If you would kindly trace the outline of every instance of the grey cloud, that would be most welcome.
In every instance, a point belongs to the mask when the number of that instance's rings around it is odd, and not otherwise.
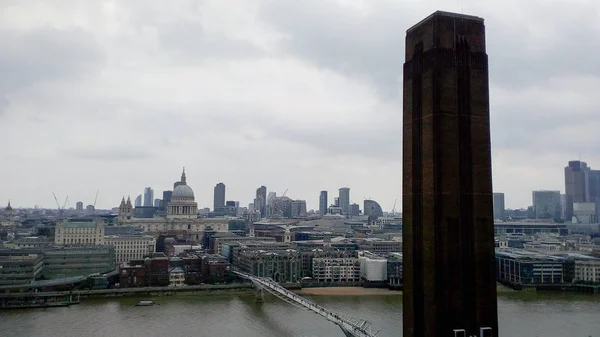
[[[0,93],[7,93],[33,84],[37,82],[75,76],[87,76],[101,68],[105,60],[104,53],[91,35],[80,29],[68,29],[42,28],[25,31],[18,31],[4,30],[0,31],[0,75]]]
[[[280,47],[285,53],[308,60],[320,67],[331,69],[338,72],[368,80],[386,97],[397,96],[401,90],[401,79],[404,48],[403,44],[407,18],[406,13],[395,7],[386,8],[374,7],[374,13],[364,17],[329,1],[270,1],[263,6],[260,13],[261,18],[267,23],[286,34],[288,38],[282,41]]]
[[[261,19],[289,36],[279,45],[283,52],[306,60],[318,66],[370,81],[385,96],[397,96],[401,91],[402,64],[404,60],[404,39],[406,29],[421,19],[423,13],[398,6],[390,2],[370,1],[370,12],[358,14],[340,4],[315,0],[311,1],[268,1],[262,6]],[[490,58],[490,80],[504,87],[515,88],[544,84],[549,78],[565,76],[600,76],[600,69],[596,57],[600,52],[600,37],[593,5],[570,6],[565,14],[565,3],[547,4],[538,1],[520,5],[520,11],[533,18],[525,22],[515,22],[504,13],[497,15],[492,8],[476,14],[486,18],[488,51]],[[539,38],[534,31],[549,31],[548,27],[558,27],[546,44],[539,44]],[[543,15],[538,15],[543,8]]]
[[[160,45],[168,52],[172,54],[174,61],[179,64],[184,63],[196,63],[206,60],[221,60],[242,59],[266,55],[263,51],[247,41],[233,39],[223,35],[210,35],[206,33],[199,21],[183,20],[178,20],[172,22],[156,25]]]
[[[128,148],[124,146],[107,146],[103,147],[87,146],[78,146],[78,147],[62,150],[59,155],[64,155],[74,159],[80,159],[98,161],[117,162],[124,161],[133,161],[156,158],[157,154],[141,148]]]
[[[0,95],[0,116],[4,113],[9,104],[10,104],[6,97]]]
[[[272,130],[272,134],[278,138],[303,144],[324,152],[330,157],[351,156],[389,161],[397,161],[401,159],[401,151],[402,143],[401,130],[401,125],[396,128],[384,125],[370,125],[346,127],[336,126],[331,125],[317,128],[295,128],[291,127]]]
[[[565,11],[564,4],[552,4],[544,3],[542,7],[547,7],[544,15],[535,14],[536,5],[529,7],[531,15],[536,17],[532,21],[510,28],[510,20],[492,17],[486,20],[487,32],[488,53],[490,58],[490,81],[503,87],[518,90],[523,87],[532,86],[544,86],[551,78],[586,76],[600,77],[600,65],[597,60],[597,56],[600,52],[600,31],[597,25],[597,16],[592,8],[584,5],[578,6],[571,6]],[[534,34],[535,29],[551,35],[551,38],[542,39]]]

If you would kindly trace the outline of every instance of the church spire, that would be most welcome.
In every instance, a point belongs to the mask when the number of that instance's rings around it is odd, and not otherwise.
[[[185,171],[185,167],[183,167],[183,170],[181,178],[181,183],[184,185],[186,185],[186,178]]]

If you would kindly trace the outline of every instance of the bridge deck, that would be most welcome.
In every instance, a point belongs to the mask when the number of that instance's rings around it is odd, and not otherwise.
[[[301,306],[308,309],[340,327],[348,337],[375,337],[378,332],[372,333],[370,330],[370,326],[368,322],[364,320],[356,322],[348,318],[341,314],[336,313],[321,306],[280,286],[278,283],[269,278],[255,276],[239,271],[234,271],[235,274],[241,277],[252,281],[255,286],[261,289],[265,289],[274,295],[287,301]]]

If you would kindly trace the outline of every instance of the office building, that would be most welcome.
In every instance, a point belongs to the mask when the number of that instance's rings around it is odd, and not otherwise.
[[[352,216],[359,216],[360,214],[360,208],[358,204],[354,203],[350,205],[349,206],[349,215]]]
[[[317,282],[330,284],[332,283],[337,285],[350,284],[357,285],[360,281],[361,266],[358,258],[352,257],[315,257],[312,261],[312,278]]]
[[[135,199],[134,204],[135,207],[141,207],[142,205],[142,195],[138,195]]]
[[[146,187],[144,191],[144,195],[143,206],[148,207],[153,207],[154,197],[153,191],[150,187]]]
[[[161,204],[161,199],[156,198],[155,200],[154,198],[154,202],[153,205],[155,208],[159,208]]]
[[[88,245],[86,246],[67,246],[44,250],[44,267],[42,273],[45,278],[49,279],[78,276],[88,276],[95,273],[106,273],[116,270],[115,257],[115,247],[104,245],[100,245],[92,246]]]
[[[266,205],[267,197],[267,191],[265,186],[260,186],[256,191],[256,196],[254,204],[255,204],[255,208],[260,211],[261,215],[261,217],[265,217],[267,213],[266,209],[267,209]],[[260,201],[256,202],[258,198]]]
[[[226,185],[221,182],[214,187],[214,195],[213,210],[215,210],[220,207],[224,207],[225,205],[225,186]]]
[[[569,161],[568,166],[564,168],[565,174],[565,183],[566,205],[565,221],[571,221],[573,214],[573,203],[585,203],[589,201],[589,172],[590,170],[586,163],[581,161]]]
[[[326,191],[322,191],[320,192],[319,201],[319,211],[320,215],[323,215],[327,213],[328,203],[328,192]]]
[[[104,244],[115,247],[115,260],[118,265],[124,262],[128,262],[131,260],[138,260],[150,256],[155,252],[156,246],[155,240],[152,236],[146,235],[113,235],[104,237]]]
[[[598,218],[596,212],[596,205],[593,203],[573,203],[573,214],[572,218],[570,222],[576,224],[589,224],[598,223]]]
[[[589,187],[589,198],[588,202],[595,204],[596,213],[599,214],[600,212],[600,170],[590,170],[589,173],[588,183]]]
[[[76,212],[80,214],[83,213],[83,203],[82,201],[78,201],[76,204]]]
[[[504,220],[505,218],[505,198],[504,193],[493,193],[493,205],[494,219],[497,220]]]
[[[43,256],[41,253],[35,254],[28,253],[18,254],[8,254],[4,255],[0,250],[0,286],[22,284],[26,284],[35,281],[41,275],[43,266]]]
[[[163,197],[160,203],[159,207],[159,211],[163,212],[164,214],[167,210],[167,206],[169,202],[171,202],[173,191],[169,190],[162,192]]]
[[[165,203],[171,202],[172,194],[173,196],[173,191],[169,190],[165,190],[167,191],[163,191],[163,196],[162,201]]]
[[[334,202],[333,206],[336,207],[340,207],[339,204],[339,197],[334,197]]]
[[[376,201],[367,199],[368,200],[364,200],[363,206],[364,204],[363,211],[365,216],[374,217],[383,217],[383,212],[381,207]]]
[[[403,79],[403,265],[404,269],[403,310],[403,336],[409,337],[458,336],[481,335],[498,337],[498,327],[494,248],[494,234],[490,136],[488,68],[486,49],[484,20],[478,17],[438,11],[407,30]]]
[[[70,221],[64,220],[56,222],[55,231],[55,244],[60,245],[104,245],[104,220],[90,221]]]
[[[344,187],[339,189],[339,207],[341,207],[344,215],[348,215],[349,214],[350,196],[350,189],[346,187]]]
[[[259,277],[271,277],[276,282],[291,283],[300,281],[301,269],[300,257],[298,251],[291,249],[271,249],[267,250],[247,248],[243,248],[236,252],[237,257],[233,260],[237,262],[237,266],[243,271]]]
[[[561,211],[561,202],[560,191],[539,190],[532,192],[532,201],[534,216],[534,218],[539,219],[559,219]]]
[[[293,200],[291,203],[291,218],[302,217],[306,216],[307,212],[306,201],[304,200]]]
[[[267,206],[271,205],[272,203],[275,199],[277,195],[276,196],[276,192],[269,192],[267,197],[266,202]]]

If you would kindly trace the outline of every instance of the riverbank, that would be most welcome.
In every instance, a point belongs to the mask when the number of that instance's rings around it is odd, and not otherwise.
[[[72,292],[67,291],[55,292],[19,293],[6,293],[0,294],[0,299],[29,298],[48,298],[69,295],[77,295],[81,298],[129,297],[150,296],[163,296],[192,295],[205,294],[209,295],[218,294],[227,294],[254,293],[254,286],[250,283],[239,283],[237,284],[211,285],[204,285],[177,287],[154,287],[110,289],[86,290],[75,290]]]

